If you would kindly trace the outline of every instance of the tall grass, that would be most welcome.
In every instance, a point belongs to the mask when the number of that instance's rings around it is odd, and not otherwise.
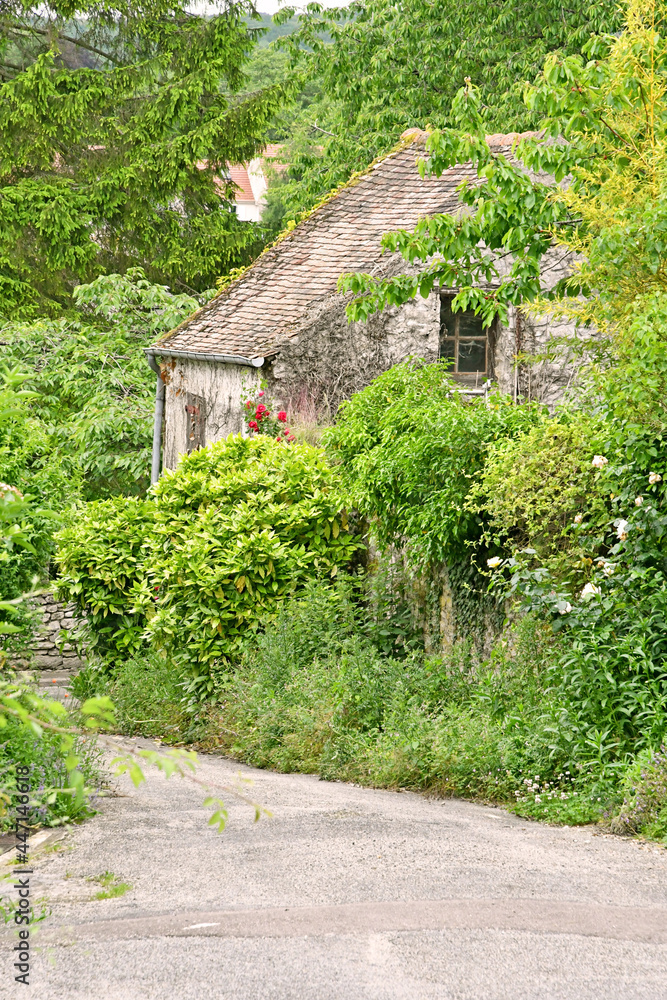
[[[523,815],[572,823],[589,822],[617,812],[628,795],[626,777],[635,764],[634,739],[623,737],[624,727],[599,735],[599,699],[590,699],[589,717],[578,686],[570,685],[572,648],[536,615],[526,615],[505,632],[489,659],[480,663],[472,644],[460,643],[448,657],[428,656],[421,650],[393,643],[394,656],[387,653],[385,643],[394,626],[370,607],[354,582],[344,581],[336,585],[314,584],[284,604],[280,613],[245,649],[242,661],[217,691],[215,702],[202,709],[197,717],[187,717],[181,707],[179,679],[168,662],[155,657],[128,663],[100,688],[85,693],[108,693],[117,702],[121,731],[194,742],[203,750],[221,752],[258,767],[320,774],[323,778],[504,803]],[[657,836],[663,814],[652,785],[651,830]]]

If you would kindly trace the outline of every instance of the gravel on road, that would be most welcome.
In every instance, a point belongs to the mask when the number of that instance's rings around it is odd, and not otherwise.
[[[198,777],[216,783],[242,782],[247,794],[272,813],[254,824],[252,808],[229,797],[229,824],[221,835],[207,825],[203,790],[182,779],[147,772],[147,782],[135,790],[126,778],[117,779],[118,797],[102,799],[98,816],[34,853],[33,897],[49,916],[33,928],[34,955],[29,996],[45,1000],[400,1000],[665,1000],[667,996],[667,851],[660,847],[596,833],[590,828],[557,828],[522,820],[500,809],[454,800],[440,800],[252,769],[215,756],[201,756]],[[12,988],[11,931],[4,931],[6,967],[0,996],[25,995]],[[97,899],[103,874],[107,884],[130,886],[121,896]]]

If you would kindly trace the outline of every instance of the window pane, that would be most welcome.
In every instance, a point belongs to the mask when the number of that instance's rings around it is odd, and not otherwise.
[[[451,307],[451,300],[447,298],[442,298],[440,309],[440,337],[455,337],[455,322]]]
[[[440,343],[440,358],[451,361],[450,369],[454,370],[454,363],[456,356],[456,343],[454,339],[443,339]]]
[[[471,311],[467,311],[459,314],[459,337],[484,337],[485,335],[482,323],[482,318],[476,315]]]
[[[486,340],[472,340],[470,341],[459,341],[458,372],[486,372]]]

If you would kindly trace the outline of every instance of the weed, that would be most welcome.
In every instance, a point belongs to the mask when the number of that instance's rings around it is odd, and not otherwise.
[[[87,877],[86,881],[97,883],[103,887],[99,892],[95,893],[94,899],[99,900],[113,898],[118,898],[122,896],[133,888],[132,884],[120,881],[114,872],[106,871],[99,875]]]

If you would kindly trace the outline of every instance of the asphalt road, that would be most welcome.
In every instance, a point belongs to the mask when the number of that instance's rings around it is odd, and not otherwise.
[[[98,817],[34,853],[33,893],[51,913],[32,933],[35,950],[29,991],[13,984],[10,935],[4,931],[5,968],[0,996],[29,996],[46,1000],[344,1000],[644,1000],[667,999],[667,850],[581,829],[554,828],[523,821],[503,811],[453,800],[443,801],[249,769],[215,757],[203,758],[199,776],[227,784],[238,775],[253,781],[246,792],[273,813],[254,824],[251,808],[231,799],[228,829],[221,835],[208,827],[202,790],[181,779],[153,775],[136,792],[125,778],[117,782],[121,797],[104,799]],[[119,898],[95,899],[101,884],[90,880],[107,872],[133,887]]]

